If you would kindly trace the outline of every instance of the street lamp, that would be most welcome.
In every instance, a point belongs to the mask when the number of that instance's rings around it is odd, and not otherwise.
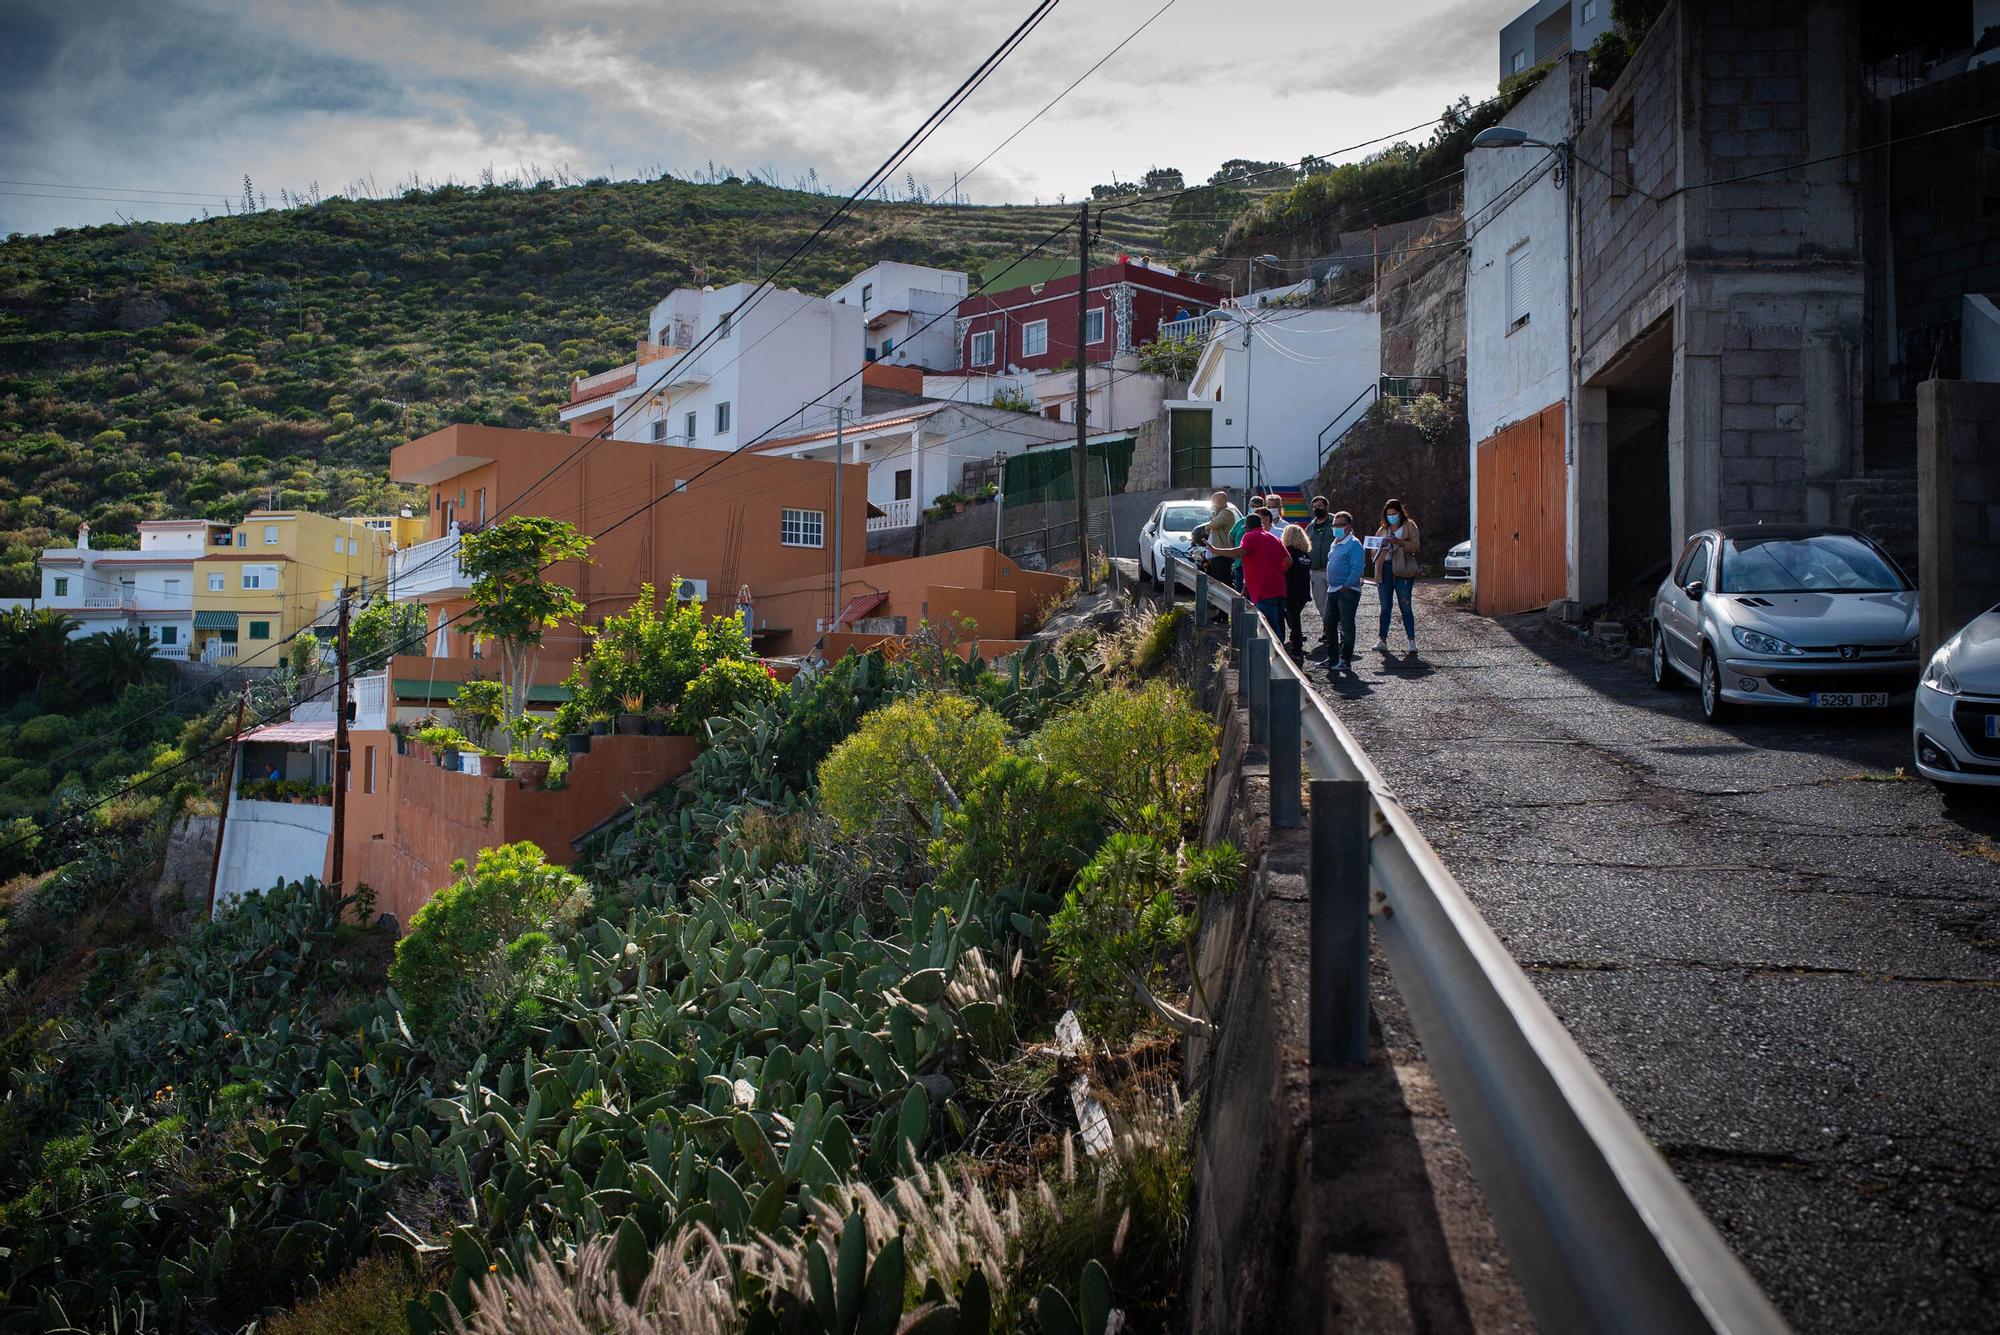
[[[1553,182],[1559,190],[1564,187],[1569,159],[1574,155],[1568,139],[1553,143],[1531,137],[1523,129],[1507,126],[1492,126],[1478,133],[1472,143],[1471,148],[1487,148],[1540,147],[1560,154]]]
[[[1267,253],[1253,258],[1249,263],[1248,288],[1246,296],[1255,291],[1255,269],[1258,264],[1266,264],[1276,267],[1282,266],[1282,260],[1274,254]]]

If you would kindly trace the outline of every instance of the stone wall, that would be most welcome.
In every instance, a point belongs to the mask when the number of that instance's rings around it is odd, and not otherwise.
[[[1926,579],[1921,611],[1922,648],[1926,654],[1976,615],[2000,603],[2000,384],[1928,380],[1918,386],[1919,558]]]
[[[1466,379],[1465,254],[1458,240],[1458,219],[1441,219],[1412,238],[1405,250],[1384,264],[1380,296],[1381,331],[1380,372],[1392,376],[1442,376],[1461,387]]]
[[[1641,192],[1662,197],[1679,182],[1680,118],[1678,67],[1680,7],[1676,6],[1656,20],[1623,75],[1577,138],[1578,157],[1602,165],[1603,172],[1579,167],[1569,188],[1576,192],[1579,217],[1576,260],[1580,267],[1583,298],[1580,319],[1581,342],[1586,348],[1610,333],[1630,308],[1678,267],[1675,208],[1647,200]],[[1620,191],[1614,175],[1638,188]],[[1651,319],[1645,318],[1625,336],[1637,334]]]

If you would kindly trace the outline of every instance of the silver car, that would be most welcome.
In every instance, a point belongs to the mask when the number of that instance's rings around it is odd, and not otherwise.
[[[1939,784],[2000,786],[2000,607],[1995,607],[1973,620],[1941,645],[1924,670],[1913,716],[1913,748],[1917,772]]]
[[[1189,500],[1167,500],[1158,505],[1141,530],[1138,558],[1141,577],[1163,586],[1171,558],[1188,559],[1193,532],[1209,522],[1212,512],[1208,502]]]
[[[1806,525],[1747,525],[1712,529],[1693,535],[1656,595],[1651,619],[1652,669],[1655,685],[1668,690],[1685,678],[1699,685],[1704,717],[1721,722],[1741,706],[1841,709],[1889,706],[1910,699],[1917,681],[1917,593],[1891,557],[1869,538],[1853,530]]]

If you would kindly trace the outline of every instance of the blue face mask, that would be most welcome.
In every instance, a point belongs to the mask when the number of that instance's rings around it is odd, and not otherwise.
[[[1400,527],[1403,522],[1403,516],[1399,515],[1392,515],[1387,517],[1386,523],[1392,528]]]
[[[1345,527],[1336,525],[1332,529],[1332,534],[1335,539],[1343,539],[1347,536],[1347,531]]]

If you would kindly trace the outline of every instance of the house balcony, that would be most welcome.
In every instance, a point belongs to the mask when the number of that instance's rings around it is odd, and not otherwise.
[[[211,638],[202,648],[200,658],[201,663],[212,665],[234,662],[238,656],[239,644]]]
[[[86,593],[82,599],[82,605],[85,609],[98,610],[104,609],[135,610],[137,606],[136,590],[129,588],[120,588],[106,592]]]
[[[872,532],[913,527],[916,522],[916,509],[914,499],[906,498],[877,503],[877,507],[884,512],[878,516],[870,516],[867,522],[867,531]]]
[[[437,595],[462,595],[469,592],[471,582],[463,567],[460,550],[461,535],[452,534],[445,537],[418,544],[391,555],[389,573],[390,596],[398,601]]]
[[[154,653],[157,658],[166,661],[184,662],[189,660],[189,650],[186,644],[161,644],[156,641],[154,645]]]
[[[352,688],[355,711],[351,727],[358,730],[379,730],[388,728],[391,716],[389,675],[385,671],[353,679]]]

